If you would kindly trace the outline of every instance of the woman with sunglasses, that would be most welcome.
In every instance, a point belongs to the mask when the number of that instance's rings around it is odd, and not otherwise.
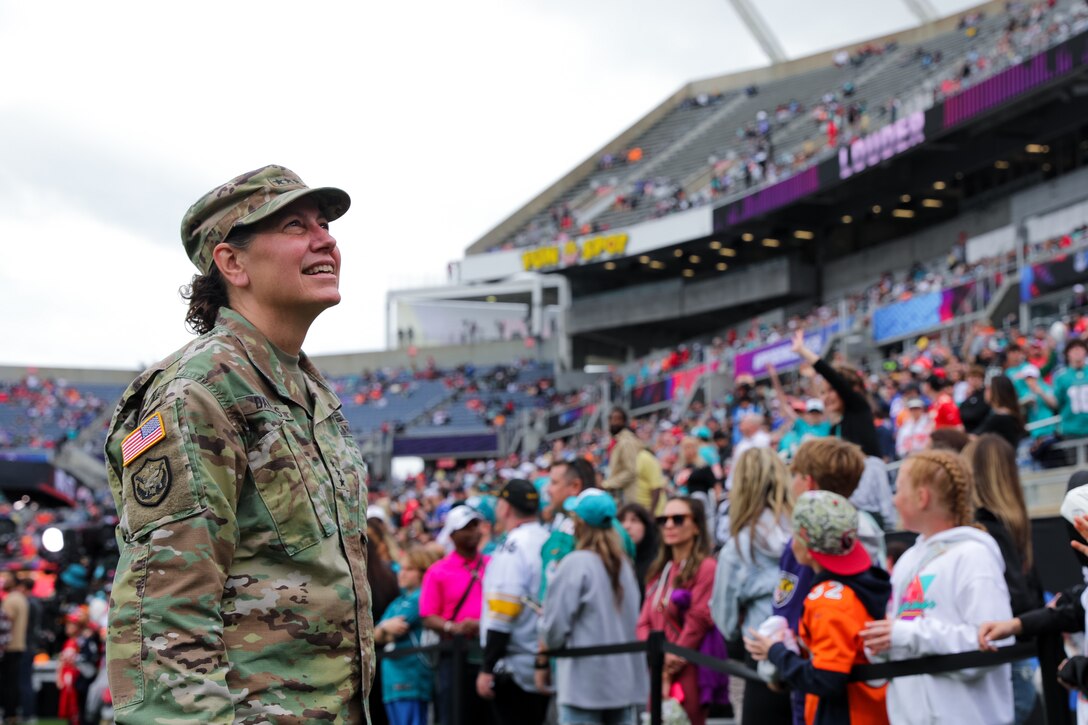
[[[707,634],[714,626],[709,610],[709,603],[716,567],[706,526],[706,515],[701,501],[687,497],[669,499],[661,516],[657,517],[663,544],[659,557],[650,568],[647,592],[637,626],[638,639],[646,639],[651,631],[662,630],[668,641],[693,650],[699,650]],[[651,683],[651,687],[663,687],[667,693],[671,683],[679,683],[683,691],[683,707],[693,725],[705,725],[708,710],[701,702],[698,680],[697,667],[670,653],[665,655],[664,683]]]

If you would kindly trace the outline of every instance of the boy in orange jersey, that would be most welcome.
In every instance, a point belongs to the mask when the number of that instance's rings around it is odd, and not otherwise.
[[[875,687],[863,682],[849,682],[849,673],[854,665],[868,663],[859,633],[868,622],[884,617],[891,587],[887,572],[873,566],[869,556],[857,539],[858,512],[846,498],[829,491],[808,491],[799,498],[793,512],[793,552],[799,563],[811,566],[814,571],[812,586],[805,600],[798,633],[808,657],[793,653],[781,643],[781,637],[766,637],[751,629],[744,643],[756,661],[769,659],[778,670],[778,677],[790,687],[805,693],[805,722],[809,725],[886,725],[885,684]]]

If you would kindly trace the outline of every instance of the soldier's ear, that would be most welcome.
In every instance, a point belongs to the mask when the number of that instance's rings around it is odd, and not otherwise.
[[[249,278],[245,262],[245,251],[224,242],[217,245],[213,251],[213,262],[218,268],[223,279],[231,286],[238,288],[246,288],[249,284]]]

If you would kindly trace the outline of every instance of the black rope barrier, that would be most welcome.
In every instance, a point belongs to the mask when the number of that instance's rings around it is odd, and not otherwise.
[[[935,674],[970,669],[991,667],[1035,657],[1037,653],[1037,648],[1034,642],[1026,642],[1000,648],[994,652],[973,651],[944,655],[925,656],[914,659],[864,665],[855,665],[850,672],[850,681],[893,679],[899,677],[927,674]]]
[[[919,657],[914,659],[854,666],[850,673],[850,681],[870,681],[998,666],[1035,657],[1039,654],[1044,642],[1025,641],[990,652],[975,651]],[[549,658],[577,658],[646,653],[652,683],[661,681],[665,653],[671,653],[701,667],[747,680],[761,681],[757,672],[735,660],[723,660],[668,642],[662,632],[654,631],[647,640],[608,645],[556,649],[538,653]],[[421,654],[450,653],[454,655],[455,683],[461,680],[459,661],[481,651],[477,641],[460,635],[433,645],[377,650],[378,658],[399,659]],[[650,712],[652,725],[661,725],[661,687],[650,686]],[[1066,722],[1058,712],[1052,712],[1056,698],[1046,698],[1047,723]],[[454,699],[460,701],[460,692],[453,692]]]

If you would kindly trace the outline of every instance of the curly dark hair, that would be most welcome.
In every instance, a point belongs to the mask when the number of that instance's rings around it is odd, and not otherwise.
[[[215,326],[220,308],[230,306],[227,285],[214,261],[211,268],[206,274],[194,276],[190,284],[181,287],[179,293],[182,298],[188,301],[189,305],[185,320],[188,327],[198,335],[207,333]],[[254,231],[243,227],[232,231],[225,241],[236,249],[246,249],[252,240]]]

